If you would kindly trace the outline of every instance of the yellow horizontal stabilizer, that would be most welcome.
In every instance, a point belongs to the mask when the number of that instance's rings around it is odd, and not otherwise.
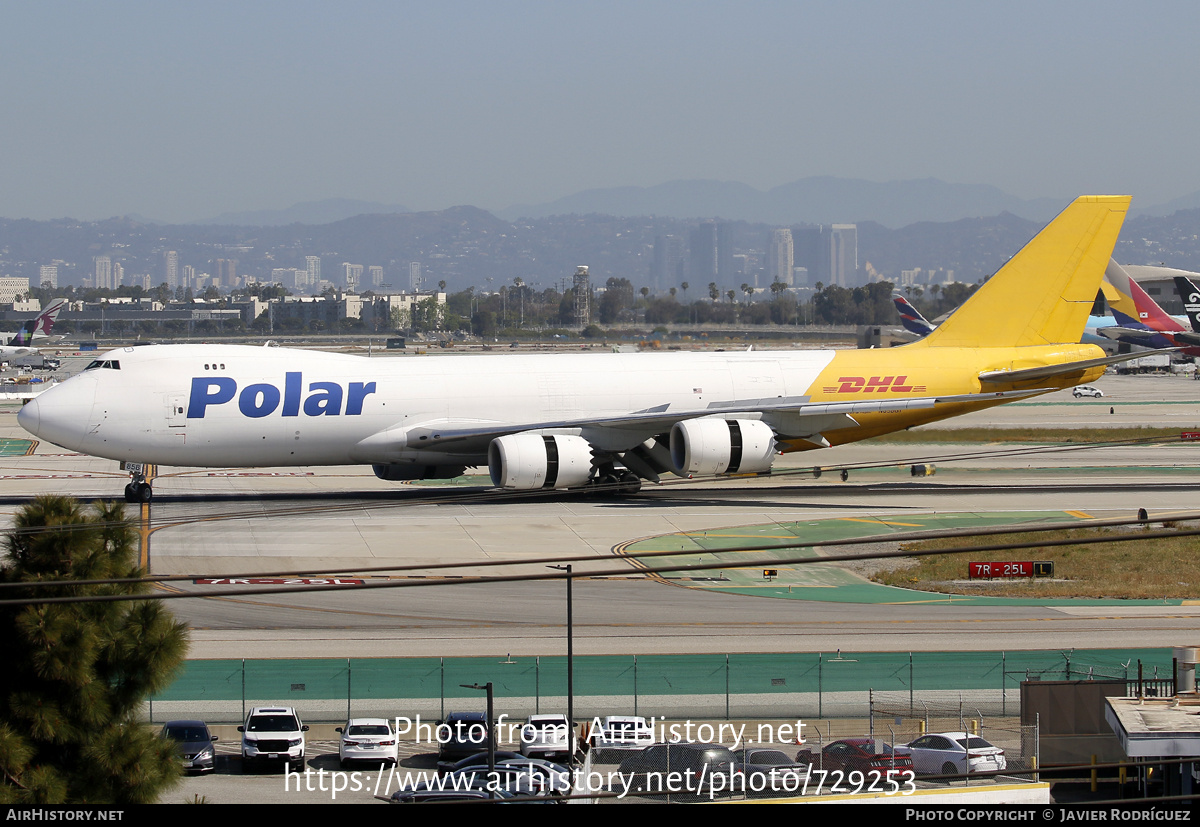
[[[1131,196],[1082,196],[1064,210],[928,337],[908,347],[1004,347],[1075,343],[1079,342],[1131,201]]]

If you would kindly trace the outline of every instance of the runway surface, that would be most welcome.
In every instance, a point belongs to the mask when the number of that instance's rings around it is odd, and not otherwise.
[[[1199,606],[1055,606],[841,603],[706,592],[679,582],[653,582],[613,551],[624,543],[660,535],[840,518],[899,520],[925,514],[1083,512],[1098,517],[1131,516],[1141,506],[1160,519],[1200,509],[1200,445],[1174,443],[1081,450],[1066,446],[860,444],[784,458],[779,467],[796,475],[649,486],[634,498],[606,499],[569,494],[530,497],[501,497],[479,485],[400,485],[379,481],[366,468],[160,469],[147,519],[148,559],[154,573],[205,576],[336,568],[346,576],[370,567],[462,563],[453,576],[492,574],[483,562],[506,561],[505,574],[548,572],[535,558],[587,555],[622,573],[610,579],[575,578],[574,589],[575,650],[582,654],[694,652],[1078,648],[1182,645],[1192,641]],[[404,588],[317,595],[240,596],[167,602],[194,630],[190,657],[560,654],[565,651],[565,585],[561,582],[461,585],[434,571],[404,573]],[[953,426],[1078,427],[1139,424],[1185,428],[1200,425],[1200,383],[1177,378],[1111,377],[1096,383],[1110,395],[1103,400],[1074,400],[1064,392],[950,421]],[[119,496],[126,479],[115,462],[86,458],[42,443],[26,456],[0,455],[0,518],[4,523],[29,495],[50,491],[86,498]],[[0,410],[0,437],[21,441],[13,407]],[[913,479],[908,466],[918,461],[936,464],[936,476]],[[812,466],[851,469],[845,483],[834,470],[813,478]],[[208,588],[183,584],[170,589]]]

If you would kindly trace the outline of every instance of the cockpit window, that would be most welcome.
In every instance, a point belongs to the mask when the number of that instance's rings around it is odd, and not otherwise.
[[[119,360],[94,360],[84,368],[85,371],[95,369],[109,369],[120,370],[120,364]]]

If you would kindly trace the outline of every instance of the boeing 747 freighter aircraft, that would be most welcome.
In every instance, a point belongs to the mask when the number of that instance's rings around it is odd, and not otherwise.
[[[768,472],[777,454],[852,442],[1099,378],[1107,364],[1121,360],[1079,340],[1131,200],[1126,195],[1078,198],[946,321],[920,341],[896,348],[872,350],[621,354],[481,355],[385,359],[273,348],[215,345],[171,345],[123,348],[103,354],[80,373],[27,403],[18,420],[32,434],[68,449],[134,464],[126,499],[146,502],[153,496],[139,464],[238,467],[370,464],[382,480],[452,478],[468,466],[488,465],[494,485],[507,489],[568,489],[600,483],[629,493],[669,472],[684,476]]]

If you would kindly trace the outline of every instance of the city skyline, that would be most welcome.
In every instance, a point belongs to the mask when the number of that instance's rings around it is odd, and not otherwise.
[[[328,198],[360,199],[425,211],[469,204],[497,212],[521,203],[544,203],[589,189],[699,180],[739,182],[763,190],[813,175],[880,181],[926,179],[994,185],[1020,198],[1069,199],[1082,192],[1130,192],[1143,207],[1200,192],[1200,173],[1190,162],[1197,119],[1191,88],[1199,60],[1191,41],[1200,10],[1186,3],[861,3],[482,3],[359,2],[336,7],[312,2],[165,6],[140,0],[105,7],[71,1],[10,6],[0,14],[11,39],[0,64],[15,81],[0,90],[6,163],[0,169],[0,217],[89,220],[133,213],[173,224],[200,220],[229,211],[271,209]],[[768,35],[785,45],[764,49]]]

